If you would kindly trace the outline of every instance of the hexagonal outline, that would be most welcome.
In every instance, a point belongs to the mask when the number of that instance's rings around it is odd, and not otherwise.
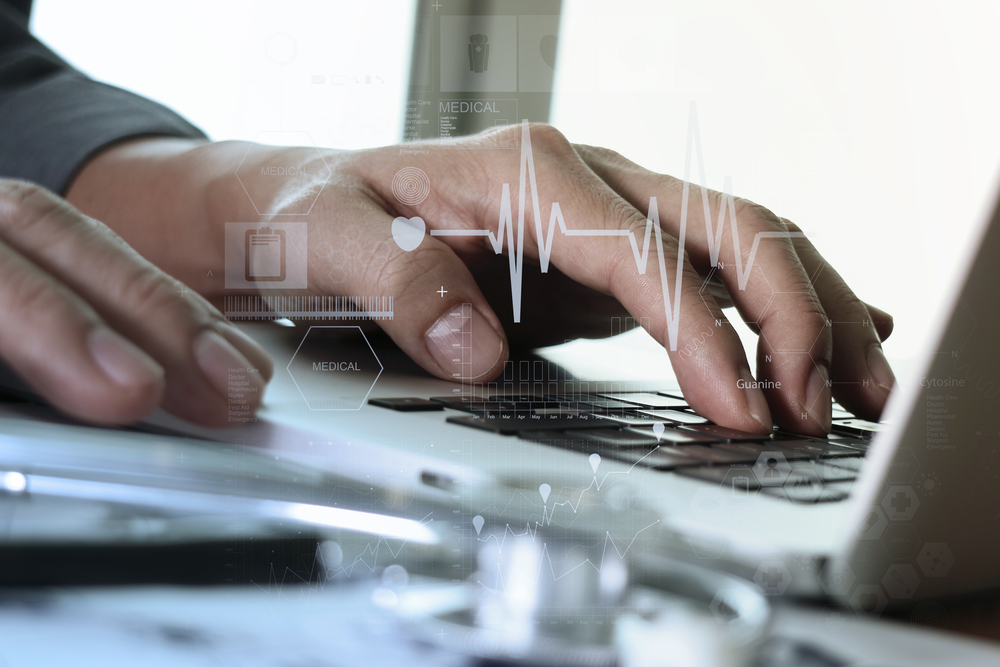
[[[731,474],[736,475],[734,474],[745,469],[749,474],[755,484],[757,484],[756,474],[754,472],[752,466],[743,468],[731,466],[719,484],[719,487],[723,492],[730,491],[730,494],[737,504],[746,501],[750,501],[759,491],[758,487],[749,488],[744,495],[738,495],[736,488],[731,480],[727,485],[726,480],[729,480]]]
[[[921,503],[917,495],[910,485],[891,485],[881,499],[880,504],[885,512],[886,518],[891,521],[908,521],[912,520],[914,515]],[[895,490],[907,490],[912,495],[913,504],[906,511],[903,517],[897,518],[891,515],[896,512],[886,508],[886,503]]]
[[[849,605],[841,604],[826,604],[820,612],[824,619],[824,624],[827,630],[834,630],[835,628],[832,614],[826,613],[833,610],[844,613],[846,617],[840,618],[839,622],[843,623],[844,627],[835,629],[840,630],[845,630],[847,623],[856,619],[856,615]]]
[[[892,460],[894,464],[904,452],[908,453],[915,465],[912,473],[906,481],[900,482],[893,482],[889,480],[889,475],[892,470],[892,465],[887,469],[884,475],[887,483],[896,486],[910,486],[919,469],[920,465],[919,460],[909,447],[898,447]],[[915,489],[912,489],[915,495]]]
[[[945,577],[954,565],[956,559],[953,553],[945,542],[927,542],[921,546],[915,559],[925,577],[932,578]],[[939,545],[946,550],[950,560],[944,572],[940,574],[932,574],[924,565],[925,559],[923,553],[928,547]]]
[[[699,560],[716,560],[720,558],[728,546],[723,543],[707,544],[696,544],[698,538],[694,536],[689,536],[687,540],[693,552]]]
[[[922,549],[919,536],[911,524],[906,522],[898,522],[888,525],[879,540],[879,541],[892,560],[910,560]],[[915,539],[915,547],[906,555],[900,556],[893,553],[885,542],[893,529],[898,530],[909,530]]]
[[[286,366],[286,371],[289,375],[310,411],[359,411],[366,404],[367,400],[377,381],[384,369],[375,352],[360,326],[354,325],[312,325],[306,331],[303,337]],[[372,353],[380,369],[373,381],[371,386],[357,408],[312,408],[290,370],[290,367],[308,336],[313,329],[357,329]]]
[[[895,599],[911,599],[915,593],[921,582],[920,577],[913,566],[908,563],[897,563],[889,565],[880,582],[888,597]],[[910,570],[917,580],[916,584],[912,586],[909,596],[898,596],[892,595],[889,587],[885,583],[886,579],[894,569],[899,570]]]
[[[258,216],[308,216],[323,190],[332,177],[332,171],[326,161],[311,135],[307,130],[259,130],[247,150],[236,169],[234,174],[255,210]],[[259,144],[256,139],[264,132],[274,133],[275,132],[287,133],[296,132],[302,132],[308,137],[313,149],[315,149],[328,172],[328,176],[319,189],[316,194],[308,209],[305,213],[263,213],[260,211],[242,180],[239,176],[239,170],[255,146],[264,146],[268,144]]]
[[[818,580],[825,593],[830,596],[841,595],[846,595],[850,590],[856,580],[856,576],[846,560],[842,559],[831,559],[826,561],[818,573]],[[828,573],[832,569],[840,570],[844,576],[842,585],[833,585],[827,581]]]
[[[879,517],[875,524],[869,527],[869,529],[881,524],[882,528],[875,537],[868,537],[866,532],[860,531],[860,526],[856,526],[853,532],[859,541],[878,542],[881,546],[881,538],[889,524],[889,520],[879,503],[877,503],[871,506],[872,512],[877,513]]]
[[[750,469],[756,477],[761,487],[776,488],[782,487],[793,469],[782,452],[766,450],[760,453],[757,460]],[[781,476],[781,481],[777,484],[768,484],[763,481],[763,475],[758,474],[755,469],[763,462],[766,466],[765,455],[768,459],[775,458],[778,462],[774,468],[776,471],[782,463],[787,466],[788,472]]]
[[[730,503],[729,499],[723,491],[719,487],[707,486],[700,486],[696,491],[689,503],[692,512],[697,520],[702,521],[707,520],[698,514],[702,512],[707,514],[714,515],[717,510],[696,507],[696,503],[702,496],[710,496],[716,493],[721,497],[721,509],[718,514],[718,518],[722,519],[729,507]],[[709,515],[708,520],[713,519]]]
[[[857,586],[854,593],[851,597],[851,605],[856,609],[861,609],[862,612],[876,617],[880,616],[888,604],[888,599],[886,594],[878,584],[862,584]],[[874,593],[877,597],[877,603],[875,608],[871,611],[866,611],[860,607],[860,596],[867,593]]]
[[[784,562],[780,560],[763,560],[757,570],[752,580],[764,596],[781,596],[791,583],[791,574]],[[765,569],[769,569],[776,566],[780,567],[783,576],[782,583],[777,591],[771,593],[768,588],[763,585],[763,578]]]

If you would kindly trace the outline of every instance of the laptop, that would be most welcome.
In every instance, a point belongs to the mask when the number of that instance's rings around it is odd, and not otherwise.
[[[657,559],[685,559],[751,579],[765,595],[824,598],[869,614],[930,599],[982,592],[1000,586],[1000,393],[998,276],[991,262],[1000,252],[1000,209],[993,205],[978,226],[939,313],[927,315],[928,343],[917,363],[893,391],[881,424],[864,422],[835,405],[829,438],[806,438],[777,430],[767,438],[717,427],[691,411],[671,376],[623,379],[609,374],[608,366],[655,358],[655,348],[629,357],[628,345],[645,340],[633,332],[590,346],[599,352],[591,357],[569,344],[512,359],[495,382],[469,386],[431,378],[370,325],[348,317],[314,323],[258,321],[241,325],[274,354],[277,370],[256,420],[225,430],[204,429],[160,413],[140,428],[167,437],[181,435],[226,444],[225,452],[242,451],[351,486],[380,513],[436,524],[476,547],[488,535],[532,535],[536,530],[590,542],[610,536],[619,551],[654,572]],[[276,485],[264,495],[287,497],[300,487]],[[415,518],[418,498],[437,508]],[[451,574],[458,578],[475,568],[467,563]],[[309,496],[321,506],[322,493]]]
[[[998,275],[991,263],[1000,253],[1000,210],[994,205],[977,228],[939,313],[928,315],[928,345],[910,374],[893,390],[881,424],[866,423],[835,405],[829,438],[806,438],[777,431],[767,438],[714,426],[688,408],[680,389],[665,369],[660,379],[642,377],[663,351],[642,348],[629,358],[628,341],[644,341],[632,332],[591,346],[597,353],[590,356],[569,344],[511,360],[497,381],[469,386],[431,378],[368,323],[343,318],[309,325],[259,320],[241,325],[274,354],[277,369],[257,418],[232,429],[204,429],[160,412],[138,430],[154,434],[152,454],[139,433],[116,433],[115,443],[139,438],[124,464],[111,449],[91,461],[72,441],[109,447],[108,431],[54,425],[52,415],[28,406],[4,405],[5,445],[2,470],[39,473],[58,459],[69,478],[96,479],[121,466],[179,476],[202,491],[232,494],[233,463],[223,455],[200,470],[201,482],[187,479],[183,460],[165,473],[158,449],[166,441],[183,448],[186,437],[208,440],[199,457],[219,445],[261,460],[254,466],[294,466],[296,484],[282,485],[286,470],[269,471],[250,496],[272,498],[307,497],[318,507],[343,497],[324,491],[331,482],[356,494],[372,491],[366,505],[378,513],[435,523],[447,512],[446,527],[475,545],[499,525],[503,534],[524,535],[539,529],[585,541],[612,535],[636,561],[665,558],[690,560],[753,580],[765,595],[827,598],[869,614],[927,599],[975,593],[1000,587],[1000,390]],[[608,367],[641,366],[640,379],[615,379]],[[40,440],[12,448],[17,433],[47,440],[54,447],[46,455]],[[312,477],[309,491],[298,480]],[[47,422],[29,428],[25,419]]]

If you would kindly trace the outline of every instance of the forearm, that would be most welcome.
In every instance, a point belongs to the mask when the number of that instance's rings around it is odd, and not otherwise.
[[[67,199],[84,213],[105,223],[148,260],[216,303],[223,293],[225,278],[225,222],[263,222],[267,213],[299,211],[303,200],[313,197],[325,188],[331,191],[337,186],[325,177],[345,153],[258,145],[248,155],[249,142],[210,142],[163,138],[144,138],[112,146],[86,164],[68,190]],[[293,198],[289,198],[287,179],[261,176],[275,166],[312,175],[304,183],[296,181]],[[331,196],[317,201],[313,216],[329,217]],[[235,177],[238,166],[243,177]],[[335,174],[330,180],[342,178]]]

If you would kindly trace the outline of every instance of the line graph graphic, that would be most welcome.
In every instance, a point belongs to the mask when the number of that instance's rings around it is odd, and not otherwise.
[[[710,262],[713,267],[722,268],[719,259],[727,212],[731,221],[735,265],[739,290],[745,291],[761,239],[804,237],[800,232],[761,231],[756,233],[745,262],[741,250],[731,176],[725,178],[717,226],[713,226],[695,103],[691,102],[690,107],[678,237],[678,243],[672,300],[669,289],[657,197],[650,197],[641,250],[634,231],[626,229],[575,229],[567,227],[559,202],[552,201],[547,230],[543,230],[542,216],[528,121],[523,119],[519,171],[519,198],[516,226],[512,212],[509,183],[503,183],[497,234],[490,230],[430,230],[431,236],[452,237],[488,237],[495,254],[502,254],[506,237],[510,271],[514,322],[520,322],[521,312],[526,200],[526,186],[530,185],[532,210],[541,273],[547,273],[557,224],[562,235],[569,237],[628,237],[639,275],[646,273],[652,235],[659,250],[656,254],[667,325],[670,350],[676,352],[680,317],[680,301],[691,181],[690,176],[693,153],[697,154],[702,202],[706,228]]]

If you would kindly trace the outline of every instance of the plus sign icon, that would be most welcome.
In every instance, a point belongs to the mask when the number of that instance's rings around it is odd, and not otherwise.
[[[912,519],[920,503],[911,486],[891,486],[883,498],[881,504],[889,520],[894,521],[908,521]]]
[[[769,596],[773,596],[782,595],[789,585],[791,581],[791,574],[783,562],[779,560],[764,560],[761,564],[753,578],[753,580],[763,594]]]

